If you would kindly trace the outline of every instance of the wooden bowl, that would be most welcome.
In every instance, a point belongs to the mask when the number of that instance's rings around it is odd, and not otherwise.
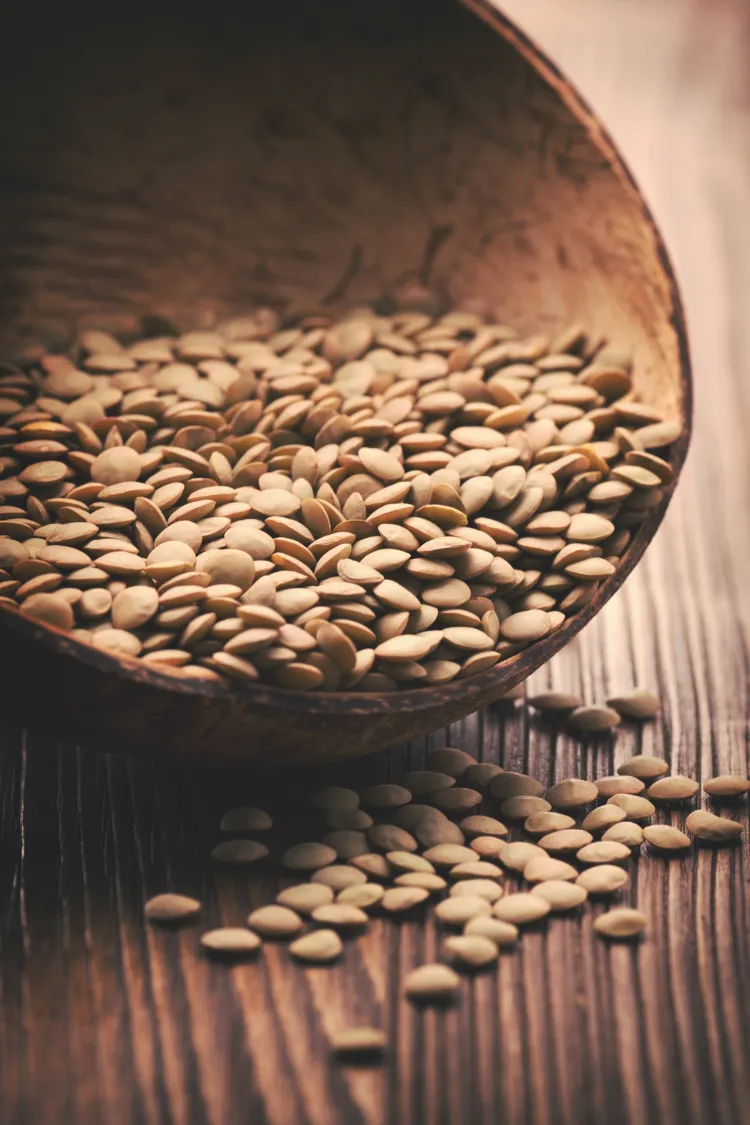
[[[163,315],[185,326],[268,302],[290,313],[322,304],[332,310],[422,286],[455,303],[481,298],[506,321],[527,330],[554,331],[577,319],[633,351],[639,397],[681,419],[684,429],[672,456],[678,473],[689,441],[691,385],[683,316],[672,271],[658,231],[616,149],[591,111],[539,50],[483,0],[409,0],[231,5],[173,7],[128,5],[127,24],[108,25],[102,8],[59,7],[41,22],[20,2],[10,14],[9,56],[2,69],[4,115],[0,201],[11,222],[0,297],[4,356],[31,336],[51,338],[77,323],[128,328],[145,314]],[[207,762],[278,763],[342,758],[397,743],[449,723],[489,703],[547,661],[601,609],[643,554],[669,502],[669,491],[639,529],[620,566],[588,605],[551,636],[486,673],[444,686],[385,695],[296,693],[261,685],[244,689],[184,681],[82,644],[11,611],[0,614],[5,705],[30,721],[49,721],[58,732],[96,740],[101,748]]]

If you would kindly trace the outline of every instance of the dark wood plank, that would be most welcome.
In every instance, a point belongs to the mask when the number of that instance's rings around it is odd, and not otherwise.
[[[281,948],[268,944],[258,962],[229,968],[206,961],[196,952],[200,926],[167,933],[143,927],[143,898],[169,887],[202,898],[206,925],[241,922],[252,905],[270,899],[278,876],[222,873],[208,859],[222,810],[241,801],[269,801],[281,823],[294,805],[281,791],[290,779],[167,768],[58,745],[34,731],[4,727],[0,747],[0,1119],[13,1124],[309,1125],[485,1125],[590,1125],[735,1125],[750,1118],[750,925],[748,832],[741,847],[668,862],[641,856],[621,900],[640,904],[651,916],[650,938],[637,948],[607,948],[591,932],[598,907],[525,935],[519,951],[502,956],[498,972],[465,980],[460,1006],[444,1013],[418,1012],[400,998],[402,975],[439,948],[435,924],[375,922],[333,970],[295,967]],[[750,472],[747,434],[750,258],[746,219],[750,144],[740,2],[598,3],[593,0],[506,0],[504,7],[553,52],[611,127],[647,192],[674,252],[687,301],[697,381],[696,435],[688,467],[663,531],[626,587],[577,641],[534,677],[534,686],[580,687],[592,699],[639,681],[659,686],[666,708],[658,723],[582,744],[539,722],[520,707],[496,706],[406,748],[328,773],[338,781],[396,777],[435,746],[451,744],[548,779],[610,771],[635,750],[666,754],[676,769],[702,777],[723,770],[748,770]],[[392,1053],[381,1068],[342,1068],[328,1058],[327,1035],[353,1022],[376,1022],[388,1031]],[[303,792],[310,775],[293,775],[295,793]]]

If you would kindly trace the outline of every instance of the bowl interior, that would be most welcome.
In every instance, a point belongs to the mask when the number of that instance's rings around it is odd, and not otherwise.
[[[207,21],[204,5],[132,4],[120,21],[91,4],[56,9],[41,26],[30,7],[12,0],[0,84],[5,110],[0,128],[3,271],[0,292],[0,353],[7,358],[37,340],[60,345],[76,326],[95,325],[131,333],[147,318],[164,318],[184,329],[268,303],[290,316],[322,307],[333,312],[367,300],[390,304],[428,292],[439,304],[475,304],[522,330],[552,333],[575,320],[632,351],[638,397],[684,420],[689,408],[679,305],[659,237],[635,188],[595,120],[548,64],[529,61],[535,52],[482,0],[470,11],[454,0],[382,0],[377,5],[291,0],[282,5],[213,5]],[[475,680],[378,699],[362,694],[318,703],[359,724],[363,714],[414,711],[412,727],[393,725],[378,738],[382,745],[469,711],[543,662],[600,607],[619,582],[616,575],[594,602],[550,639]],[[192,694],[176,680],[35,627],[35,643],[176,700]],[[231,709],[307,711],[312,705],[274,688],[237,692],[206,683],[197,689],[207,700],[232,695]],[[664,510],[649,516],[628,553],[636,561]]]

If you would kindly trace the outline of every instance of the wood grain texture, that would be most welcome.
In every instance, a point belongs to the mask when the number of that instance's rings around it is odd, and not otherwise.
[[[449,1012],[419,1014],[399,999],[402,974],[437,950],[433,924],[375,922],[334,970],[291,967],[283,949],[268,945],[257,963],[225,969],[197,956],[198,927],[166,933],[143,928],[142,899],[165,888],[195,894],[205,902],[205,923],[236,922],[273,892],[275,875],[224,874],[207,859],[222,810],[243,801],[267,800],[282,813],[279,779],[259,780],[242,772],[212,773],[91,754],[6,723],[0,758],[0,1118],[11,1125],[236,1125],[495,1125],[684,1125],[740,1125],[750,1119],[750,931],[748,831],[741,847],[668,862],[640,857],[623,901],[639,903],[652,917],[649,939],[637,948],[608,948],[592,936],[594,910],[525,935],[518,952],[502,957],[499,972],[465,981],[460,1005]],[[722,770],[748,771],[748,636],[750,632],[750,471],[747,439],[750,266],[746,213],[750,176],[746,49],[740,3],[670,0],[659,5],[588,0],[506,0],[505,8],[550,50],[599,110],[645,189],[677,261],[688,310],[697,383],[696,432],[685,474],[663,529],[624,589],[574,643],[534,677],[533,686],[578,687],[592,700],[636,682],[658,686],[666,705],[660,722],[584,745],[540,724],[522,708],[492,707],[434,736],[327,775],[344,781],[396,776],[445,742],[548,779],[610,771],[637,748],[666,754],[675,769],[702,778]],[[377,1022],[388,1031],[392,1052],[382,1069],[341,1068],[328,1060],[326,1034],[354,1022]],[[310,776],[294,774],[298,794]]]

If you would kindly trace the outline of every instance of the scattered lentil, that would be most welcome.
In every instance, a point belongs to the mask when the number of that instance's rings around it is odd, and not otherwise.
[[[649,799],[661,803],[666,803],[684,801],[692,799],[698,791],[700,785],[692,779],[679,775],[674,775],[654,781],[646,790],[646,794]]]
[[[607,700],[609,706],[618,712],[621,716],[634,719],[645,720],[653,718],[659,713],[660,707],[659,699],[653,691],[643,688],[635,688],[630,691]]]
[[[464,928],[463,934],[481,936],[493,941],[498,948],[506,948],[516,944],[519,936],[519,930],[514,924],[497,918],[478,915],[468,921]]]
[[[647,820],[655,813],[656,809],[653,803],[645,797],[628,794],[617,794],[608,799],[607,803],[615,806],[624,811],[628,819],[638,822]]]
[[[148,921],[158,923],[175,923],[184,921],[196,915],[201,909],[201,903],[197,900],[187,896],[170,893],[165,893],[153,897],[147,901],[144,912]]]
[[[495,918],[518,926],[536,922],[550,913],[551,907],[549,902],[537,895],[527,892],[518,892],[503,896],[494,904],[492,912]]]
[[[624,844],[609,840],[600,840],[586,845],[577,851],[576,857],[580,862],[588,865],[617,863],[622,860],[631,858],[630,849]]]
[[[636,755],[620,766],[617,771],[619,775],[635,777],[647,782],[668,773],[669,764],[663,758],[647,755]]]
[[[614,940],[626,940],[638,937],[643,933],[648,924],[647,916],[638,910],[627,907],[619,907],[601,915],[594,921],[594,929],[596,933],[603,937]]]
[[[353,1027],[336,1032],[331,1037],[331,1049],[334,1054],[345,1058],[374,1057],[381,1057],[387,1048],[387,1039],[385,1033],[379,1029],[370,1027]]]
[[[553,913],[569,911],[582,904],[588,898],[588,892],[583,886],[567,881],[553,879],[537,883],[531,888],[531,893],[540,897],[548,903]]]
[[[648,844],[660,851],[671,852],[678,852],[691,848],[690,838],[679,829],[670,825],[658,824],[645,827],[643,831],[644,838]]]
[[[300,960],[313,963],[326,963],[334,960],[341,954],[343,947],[341,939],[333,929],[319,929],[306,934],[292,942],[289,946],[289,953]]]
[[[629,881],[629,875],[623,868],[608,864],[602,864],[589,867],[580,874],[575,880],[577,885],[585,888],[590,896],[608,896],[625,886]]]
[[[551,787],[546,794],[547,799],[555,810],[560,811],[582,808],[596,800],[599,794],[596,785],[588,781],[574,778],[564,780]]]
[[[639,825],[630,821],[625,820],[615,824],[604,832],[602,839],[606,841],[612,841],[625,844],[630,848],[637,848],[642,844],[644,837],[644,829]]]
[[[271,829],[273,825],[272,818],[265,810],[253,807],[239,807],[224,814],[220,823],[220,830],[228,832],[248,832],[263,831]]]
[[[731,843],[739,838],[743,831],[743,825],[727,818],[717,816],[705,810],[695,810],[689,814],[686,820],[687,831],[698,840],[719,844]]]
[[[268,856],[269,852],[267,847],[263,844],[252,840],[240,839],[226,840],[216,846],[211,853],[214,859],[222,863],[234,866],[242,866],[251,864]]]
[[[496,961],[498,957],[498,945],[487,937],[477,934],[465,934],[450,936],[444,939],[442,948],[445,955],[455,964],[468,969],[477,969],[486,967]]]
[[[298,914],[288,907],[279,905],[268,905],[256,909],[250,913],[247,921],[250,928],[265,937],[280,938],[292,936],[302,928],[302,922]]]
[[[460,980],[456,973],[448,966],[438,963],[429,963],[418,967],[407,974],[404,981],[404,989],[407,996],[417,1002],[428,1003],[445,1002],[454,998],[458,992],[460,985]]]
[[[208,931],[202,935],[200,940],[201,944],[209,953],[219,956],[234,956],[247,955],[257,951],[262,943],[260,937],[249,929],[238,927],[224,927]]]
[[[737,775],[720,775],[714,778],[708,779],[703,782],[703,790],[714,799],[729,799],[742,796],[750,791],[750,779]]]

